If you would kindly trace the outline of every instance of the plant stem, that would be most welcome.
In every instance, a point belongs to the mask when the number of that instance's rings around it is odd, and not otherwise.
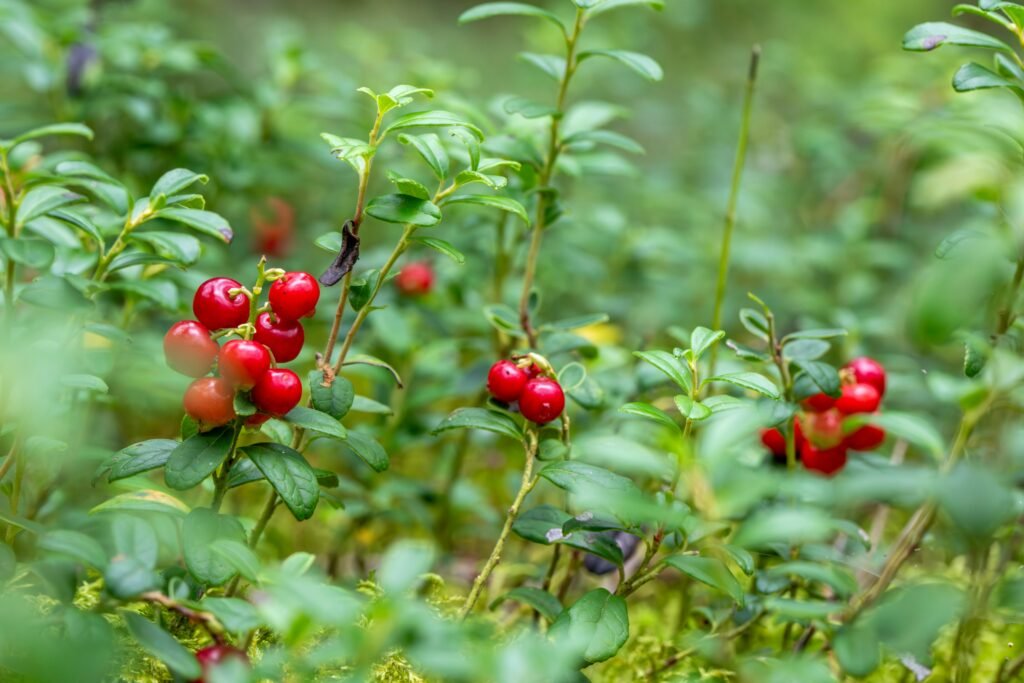
[[[502,550],[514,523],[518,516],[522,503],[538,481],[538,477],[533,474],[534,465],[538,447],[538,436],[531,430],[527,435],[528,440],[525,451],[526,458],[520,487],[509,509],[502,529],[491,553],[482,569],[474,581],[470,592],[458,615],[460,621],[465,619],[472,610],[478,600],[484,586],[493,571],[500,561]]]
[[[554,113],[551,118],[547,156],[539,174],[536,213],[524,273],[523,285],[519,306],[519,314],[520,322],[530,347],[534,349],[537,345],[537,336],[530,319],[529,305],[546,219],[551,181],[561,149],[559,131],[569,85],[577,67],[576,53],[578,40],[584,24],[585,11],[581,8],[577,8],[575,19],[571,33],[566,36],[566,63],[565,70],[559,84]]]
[[[722,322],[722,315],[729,265],[732,236],[736,220],[736,210],[742,177],[747,155],[753,99],[758,72],[761,50],[759,44],[752,48],[738,142],[732,175],[730,191],[723,227],[712,322],[712,330],[720,330]],[[709,375],[713,375],[717,357],[717,344],[710,349],[709,364]]]
[[[250,548],[255,548],[273,515],[277,505],[278,500],[278,496],[275,490],[271,490],[271,493],[256,524],[253,528],[248,539],[248,544]]]
[[[231,444],[229,450],[228,456],[218,469],[213,478],[214,484],[214,493],[210,508],[215,512],[219,511],[228,488],[228,480],[231,468],[236,461],[237,453],[237,446],[240,436],[242,428],[241,421],[238,421],[235,427]]]
[[[3,175],[4,182],[0,189],[3,193],[4,201],[7,211],[7,215],[4,223],[8,237],[17,238],[16,215],[18,205],[17,196],[13,184],[6,150],[0,150],[0,171]],[[13,298],[16,268],[17,264],[12,260],[8,258],[5,265],[4,296],[8,319],[12,315],[14,304]]]
[[[12,515],[18,516],[20,500],[22,483],[24,475],[24,462],[20,452],[14,452],[14,477],[11,492],[9,498],[9,504]],[[9,525],[6,532],[5,540],[8,545],[12,544],[17,533],[17,528],[13,525]]]

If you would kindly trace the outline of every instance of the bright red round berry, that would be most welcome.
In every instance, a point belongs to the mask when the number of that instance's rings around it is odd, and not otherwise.
[[[509,360],[500,360],[492,365],[488,374],[487,385],[488,390],[495,399],[508,403],[518,400],[528,380],[527,371],[519,367],[513,362]]]
[[[400,293],[407,296],[421,296],[430,292],[434,282],[434,272],[430,264],[425,262],[411,262],[402,268],[396,279],[396,285]]]
[[[805,409],[814,412],[821,412],[826,411],[834,407],[836,399],[823,392],[820,392],[805,399],[802,404]]]
[[[522,391],[519,398],[519,405],[522,415],[527,419],[538,424],[545,424],[559,417],[565,407],[565,398],[563,390],[556,380],[545,377],[537,377],[528,381]]]
[[[809,443],[807,443],[802,453],[802,461],[806,469],[828,475],[832,475],[839,471],[846,465],[847,453],[846,447],[842,445],[831,448],[818,448]]]
[[[219,644],[200,649],[195,655],[202,672],[201,678],[195,680],[193,683],[206,683],[208,676],[215,667],[230,659],[238,659],[248,667],[249,661],[245,652],[240,649],[227,645]]]
[[[803,435],[806,440],[815,446],[821,448],[830,448],[838,445],[843,441],[842,422],[842,417],[835,409],[819,413],[808,413],[803,416]]]
[[[866,357],[859,357],[846,364],[845,368],[851,371],[856,382],[870,385],[876,389],[880,397],[884,395],[886,388],[886,373],[882,365],[873,359]]]
[[[235,280],[221,277],[208,280],[197,289],[193,301],[193,310],[197,319],[210,330],[216,330],[237,327],[248,321],[250,305],[248,297],[240,293],[233,297],[229,294],[229,290],[241,288],[241,284]]]
[[[218,353],[218,344],[211,339],[209,330],[200,323],[193,321],[181,321],[174,324],[165,335],[163,345],[165,355],[168,366],[182,374],[197,378],[208,374]]]
[[[256,341],[246,340],[233,340],[228,342],[221,348],[218,358],[218,371],[220,375],[237,388],[245,390],[251,389],[270,368],[272,361],[270,353],[266,346]]]
[[[255,331],[254,340],[268,347],[277,363],[285,363],[295,359],[300,353],[304,343],[304,330],[300,322],[294,321],[287,321],[279,318],[275,321],[269,313],[265,312],[259,315],[255,322]]]
[[[786,455],[786,441],[785,437],[779,429],[775,428],[761,430],[761,443],[776,457],[780,457],[784,458]]]
[[[863,451],[868,451],[876,449],[885,441],[886,433],[884,429],[873,425],[864,425],[847,436],[844,442],[845,446],[852,450]]]
[[[873,385],[857,383],[843,386],[841,396],[836,402],[836,409],[842,413],[848,415],[860,413],[874,413],[878,408],[882,397]]]
[[[237,417],[234,408],[234,390],[225,379],[218,377],[205,377],[195,380],[187,389],[183,398],[183,405],[187,414],[203,428],[210,428],[225,425]]]
[[[302,386],[298,375],[288,369],[272,368],[263,375],[253,388],[251,394],[251,400],[258,410],[269,415],[280,417],[286,414],[298,405],[302,396]]]
[[[320,295],[319,285],[313,276],[304,272],[288,272],[283,277],[272,284],[269,291],[269,301],[272,309],[281,320],[295,321],[305,317],[313,315]]]

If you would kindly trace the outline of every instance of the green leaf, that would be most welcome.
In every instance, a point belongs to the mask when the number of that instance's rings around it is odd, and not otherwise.
[[[625,643],[629,634],[628,614],[625,600],[599,587],[588,592],[567,609],[561,612],[550,628],[549,635],[559,645],[577,651],[584,662],[591,664],[607,660],[616,654]]]
[[[520,586],[495,599],[489,607],[493,610],[505,602],[511,600],[523,603],[531,607],[549,622],[553,622],[564,609],[557,597],[548,592],[538,588],[525,586]]]
[[[201,244],[194,236],[168,232],[151,231],[133,233],[129,236],[130,241],[147,245],[159,256],[184,265],[192,265],[197,262],[201,253]]]
[[[740,372],[714,376],[705,381],[704,383],[718,381],[729,383],[742,388],[753,391],[774,399],[780,398],[781,394],[775,384],[768,378],[760,374],[752,372]]]
[[[857,581],[849,572],[838,566],[818,562],[802,561],[791,561],[782,563],[769,568],[766,573],[772,576],[797,576],[808,582],[817,582],[825,584],[833,588],[839,597],[846,598],[854,594],[858,589]]]
[[[478,5],[462,13],[457,21],[462,24],[498,16],[505,16],[514,15],[540,18],[555,24],[565,35],[566,27],[557,16],[536,6],[518,2],[491,2]]]
[[[423,184],[416,180],[404,177],[393,171],[388,171],[387,176],[389,181],[393,183],[400,193],[418,198],[418,199],[429,200],[430,196],[430,192]]]
[[[121,450],[114,456],[108,479],[112,482],[129,477],[164,466],[173,451],[180,443],[170,439],[152,439],[133,444]]]
[[[501,304],[492,304],[484,307],[483,313],[488,322],[499,331],[519,334],[521,329],[517,313],[508,306]]]
[[[559,543],[593,554],[606,560],[617,566],[622,566],[624,557],[621,549],[613,539],[605,535],[580,530],[565,532],[565,527],[573,522],[574,518],[564,511],[549,505],[541,505],[520,515],[513,524],[513,532],[526,540],[543,545]]]
[[[75,390],[79,390],[105,394],[109,392],[109,388],[105,381],[100,378],[93,375],[85,374],[69,374],[61,377],[60,382],[62,386]]]
[[[432,545],[424,541],[403,539],[389,547],[382,558],[376,577],[379,584],[385,592],[394,595],[399,595],[412,589],[430,569],[435,559],[435,551]]]
[[[634,352],[635,356],[655,367],[688,393],[691,391],[691,374],[689,368],[678,358],[672,354],[664,351],[655,350]]]
[[[367,214],[382,221],[403,224],[410,224],[422,227],[427,227],[435,225],[441,221],[441,211],[437,206],[428,200],[404,194],[390,194],[376,197],[369,202],[365,210]]]
[[[180,223],[199,232],[216,238],[226,243],[230,243],[233,238],[233,232],[226,219],[215,213],[203,210],[173,207],[160,210],[153,214],[157,217]]]
[[[937,460],[942,458],[945,451],[944,441],[940,433],[923,417],[907,413],[888,411],[870,415],[852,416],[846,419],[850,422],[849,428],[854,429],[862,424],[869,423],[884,428],[888,433],[897,438],[902,439],[920,448]]]
[[[111,535],[116,555],[123,555],[133,557],[146,567],[152,569],[156,568],[159,552],[159,542],[152,526],[140,516],[124,514],[115,516],[111,524]]]
[[[1021,84],[1003,77],[981,65],[971,62],[960,67],[953,77],[952,86],[958,92],[967,92],[976,90],[996,88],[1007,88],[1013,90],[1016,95],[1024,97],[1024,89]]]
[[[588,11],[589,16],[596,16],[615,9],[625,8],[639,6],[646,6],[658,11],[661,11],[664,7],[664,0],[605,0]]]
[[[298,406],[283,417],[285,421],[303,428],[327,436],[344,440],[347,436],[347,432],[338,419],[324,412],[314,409]]]
[[[843,609],[845,605],[841,603],[821,600],[798,600],[769,596],[764,598],[764,609],[785,621],[806,622],[814,620],[826,620],[831,615]]]
[[[683,416],[691,420],[700,421],[707,419],[712,415],[712,410],[699,401],[695,401],[688,396],[684,395],[678,395],[674,397],[674,401],[678,409]]]
[[[466,169],[458,173],[455,179],[455,184],[460,187],[467,185],[476,183],[483,184],[494,190],[499,190],[507,186],[507,178],[499,175],[488,175],[478,171]]]
[[[431,432],[435,435],[453,429],[479,429],[510,437],[517,440],[522,440],[523,436],[521,429],[513,419],[505,414],[482,408],[469,407],[456,409],[447,417]]]
[[[107,565],[108,559],[106,553],[98,542],[86,534],[69,530],[55,530],[46,533],[38,541],[38,547],[47,551],[68,556],[82,563],[101,570]]]
[[[825,541],[834,535],[834,526],[827,514],[815,508],[805,507],[778,507],[764,509],[756,512],[742,524],[733,541],[736,545],[747,548],[765,547],[777,543],[792,545]]]
[[[722,561],[715,558],[686,555],[674,555],[666,558],[665,563],[698,581],[724,592],[740,606],[744,605],[744,589]]]
[[[129,556],[118,556],[113,559],[103,572],[105,587],[113,596],[123,600],[129,600],[135,598],[142,593],[158,589],[161,584],[161,577],[153,570],[143,565],[139,560]]]
[[[357,412],[382,415],[392,415],[394,411],[387,405],[364,396],[356,395],[351,406],[351,410]]]
[[[90,514],[101,512],[118,512],[122,511],[139,512],[156,512],[178,516],[189,513],[189,508],[186,504],[174,497],[157,490],[142,490],[120,494],[101,503],[90,510]]]
[[[823,340],[815,339],[798,339],[787,343],[783,348],[783,354],[786,359],[797,361],[805,361],[816,360],[829,351],[831,344]]]
[[[695,358],[698,359],[713,345],[725,337],[725,331],[713,331],[704,327],[696,327],[691,334],[690,342],[691,350]]]
[[[381,445],[373,439],[355,431],[351,431],[344,444],[347,449],[361,459],[375,471],[380,472],[386,471],[389,467],[390,463],[387,453]]]
[[[388,126],[380,136],[382,140],[389,134],[395,131],[419,127],[443,127],[448,128],[453,127],[462,128],[470,132],[481,141],[484,137],[482,131],[476,126],[466,121],[461,117],[451,112],[440,110],[414,112],[398,117]]]
[[[185,563],[189,571],[201,582],[215,586],[222,585],[231,579],[237,572],[234,566],[213,550],[212,546],[217,541],[223,539],[244,543],[245,535],[241,524],[232,516],[219,514],[208,508],[195,508],[186,517],[182,526],[182,544]]]
[[[19,301],[43,308],[59,311],[71,311],[84,309],[91,306],[91,302],[76,288],[63,277],[52,275],[44,275],[22,289],[18,297]]]
[[[49,212],[49,216],[68,224],[84,232],[100,245],[104,244],[104,240],[97,226],[90,220],[70,211],[58,210]]]
[[[756,566],[753,556],[745,549],[730,545],[724,545],[720,547],[737,565],[743,573],[749,576],[754,574]]]
[[[302,521],[311,517],[319,501],[320,491],[315,472],[299,452],[280,444],[270,443],[261,443],[244,447],[244,452],[253,461],[280,496],[297,520]]]
[[[700,402],[713,413],[711,414],[715,414],[729,410],[740,408],[747,404],[744,400],[733,396],[723,394],[723,395],[708,396]]]
[[[439,181],[447,177],[450,165],[450,159],[439,138],[436,134],[430,133],[422,135],[415,135],[403,134],[398,137],[399,142],[410,145],[416,150],[428,165]]]
[[[221,428],[204,433],[197,434],[185,440],[172,451],[166,463],[164,472],[166,484],[173,489],[182,490],[188,489],[199,484],[217,468],[229,454],[234,438],[234,430],[230,428]]]
[[[645,154],[644,148],[634,140],[624,135],[609,130],[586,130],[575,133],[563,139],[563,144],[577,148],[587,149],[599,144],[612,147],[635,154]]]
[[[173,672],[186,679],[198,679],[203,675],[198,661],[193,654],[168,633],[139,614],[124,609],[121,614],[133,637],[148,653],[165,664]]]
[[[314,408],[338,420],[342,419],[351,409],[354,398],[354,390],[350,380],[336,375],[330,386],[324,386],[324,376],[322,371],[315,370],[308,373],[307,382],[309,387]]]
[[[65,135],[80,136],[92,141],[94,137],[93,131],[87,126],[81,123],[58,123],[44,126],[30,130],[14,138],[7,147],[9,150],[17,145],[30,140],[48,136]]]
[[[10,261],[38,270],[46,269],[53,261],[56,253],[54,247],[48,241],[41,239],[23,238],[8,238],[0,238],[0,252]]]
[[[596,313],[594,314],[586,314],[544,323],[539,328],[546,331],[568,331],[599,324],[607,322],[610,318],[606,313]]]
[[[179,168],[170,171],[161,176],[154,185],[149,196],[151,201],[155,201],[156,197],[162,194],[167,197],[178,194],[195,183],[207,184],[210,179],[204,174],[199,174],[184,168]]]
[[[314,245],[332,254],[336,254],[342,249],[342,236],[340,232],[332,231],[319,236],[314,242]]]
[[[460,265],[465,264],[465,255],[448,242],[444,240],[431,237],[414,236],[410,241],[424,245],[447,256]]]
[[[515,96],[509,98],[504,101],[503,106],[504,111],[509,114],[517,114],[525,118],[530,119],[549,117],[558,117],[561,115],[557,108],[551,105],[536,102],[526,97]]]
[[[769,341],[769,327],[767,319],[761,312],[748,308],[742,308],[739,314],[740,321],[746,330],[758,338],[764,341]]]
[[[536,67],[542,72],[557,81],[560,81],[565,72],[566,66],[566,61],[564,57],[553,55],[540,54],[527,52],[523,52],[518,55],[520,59]]]
[[[947,44],[954,45],[992,49],[1012,53],[1012,49],[1005,43],[984,33],[944,22],[927,22],[914,27],[903,38],[903,49],[911,51],[930,51]]]
[[[60,186],[48,185],[34,187],[28,191],[19,203],[15,219],[15,225],[19,228],[35,218],[42,216],[50,212],[65,206],[85,201],[85,197]]]
[[[216,597],[205,597],[199,605],[201,609],[212,613],[228,631],[236,635],[244,635],[262,625],[262,620],[255,606],[248,602],[238,598]]]
[[[814,384],[823,392],[834,397],[839,395],[841,391],[841,381],[837,370],[830,364],[818,361],[813,361],[797,359],[793,363],[801,369]]]
[[[259,560],[253,552],[245,543],[235,540],[220,538],[211,543],[210,548],[213,552],[230,565],[242,576],[251,582],[256,582],[260,571]]]
[[[530,220],[525,207],[517,201],[507,197],[488,195],[458,195],[448,199],[442,204],[446,208],[450,206],[463,204],[483,206],[497,209],[514,214],[522,220],[528,225],[530,225]]]
[[[594,57],[602,57],[612,59],[629,68],[648,80],[653,81],[660,81],[663,77],[663,70],[655,60],[644,54],[630,51],[614,49],[602,49],[581,51],[578,56],[578,62]]]
[[[620,409],[621,412],[650,419],[678,431],[680,428],[670,415],[658,408],[650,404],[641,402],[634,402],[623,405]]]
[[[556,486],[575,494],[580,493],[608,492],[631,493],[638,492],[637,487],[631,479],[597,466],[578,461],[562,461],[550,463],[540,472],[540,476],[546,479]]]

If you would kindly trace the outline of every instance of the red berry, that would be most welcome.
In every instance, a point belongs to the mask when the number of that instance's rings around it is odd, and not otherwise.
[[[206,377],[195,380],[187,389],[183,398],[183,405],[187,414],[205,428],[217,427],[231,422],[236,416],[234,408],[234,390],[225,379],[218,377]]]
[[[207,678],[213,669],[227,660],[232,659],[238,659],[248,666],[249,662],[248,658],[245,652],[237,648],[226,645],[218,644],[201,649],[196,652],[196,658],[200,666],[203,676],[192,683],[206,683]]]
[[[836,402],[836,409],[847,415],[861,413],[873,413],[878,409],[881,398],[879,392],[870,384],[859,384],[845,385],[842,389],[842,394]]]
[[[251,400],[259,411],[278,417],[285,415],[298,405],[302,396],[302,386],[298,375],[288,369],[272,368],[263,375],[253,388],[251,394]]]
[[[249,320],[250,301],[244,294],[240,293],[233,297],[228,293],[230,289],[241,288],[241,284],[235,280],[228,278],[213,278],[205,282],[197,289],[193,301],[193,310],[197,319],[210,330],[238,327]]]
[[[163,345],[165,355],[168,366],[178,372],[191,377],[202,377],[209,372],[218,353],[218,344],[211,339],[209,330],[200,323],[193,321],[180,321],[172,326],[165,335]]]
[[[886,373],[882,365],[873,359],[866,357],[861,357],[850,361],[845,368],[851,371],[856,382],[870,385],[876,389],[880,397],[884,395],[886,388]]]
[[[219,374],[237,388],[245,390],[251,389],[270,368],[272,361],[270,353],[264,345],[256,341],[244,340],[233,340],[228,342],[221,348],[218,358],[218,370]]]
[[[275,321],[270,314],[265,312],[259,315],[255,322],[255,331],[254,340],[268,347],[277,363],[285,363],[295,359],[301,351],[304,341],[304,330],[300,322],[294,321],[287,321],[279,318]]]
[[[565,404],[565,398],[563,390],[556,380],[545,377],[539,377],[528,380],[519,398],[519,405],[521,413],[527,419],[538,424],[545,424],[557,418],[563,411]]]
[[[786,458],[786,441],[785,437],[779,429],[775,428],[761,430],[761,440],[763,445],[776,457]]]
[[[805,409],[814,412],[822,412],[830,409],[834,406],[836,399],[823,392],[820,392],[805,399],[802,404]]]
[[[803,434],[806,441],[820,448],[830,448],[838,445],[843,441],[842,422],[842,417],[835,409],[819,413],[808,413],[803,416]]]
[[[802,452],[802,461],[806,469],[827,475],[831,475],[839,471],[846,465],[847,453],[846,447],[841,445],[831,448],[820,449],[808,443]]]
[[[411,262],[402,268],[396,279],[396,284],[401,294],[408,296],[421,296],[430,292],[434,282],[434,273],[430,264],[425,262]]]
[[[886,433],[884,429],[873,425],[864,425],[847,436],[844,442],[845,446],[852,450],[863,451],[873,450],[880,446],[884,441],[886,437]]]
[[[488,374],[487,387],[492,396],[501,401],[509,403],[518,400],[528,380],[527,371],[517,366],[514,362],[507,360],[502,360],[493,364]]]
[[[288,272],[283,277],[272,284],[269,293],[269,301],[272,309],[281,320],[295,321],[305,317],[313,315],[320,295],[319,285],[313,276],[304,272]]]
[[[273,416],[261,413],[256,413],[245,418],[245,426],[252,428],[257,428],[269,420]]]

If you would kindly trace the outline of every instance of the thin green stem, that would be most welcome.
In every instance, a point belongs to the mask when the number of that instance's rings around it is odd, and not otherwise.
[[[518,516],[523,502],[538,481],[538,477],[533,474],[534,465],[538,448],[538,436],[531,430],[527,435],[527,442],[525,452],[525,463],[520,487],[507,513],[503,527],[488,559],[474,581],[469,594],[458,615],[460,621],[465,619],[475,606],[486,583],[491,574],[500,561],[504,545]]]
[[[20,452],[15,452],[14,457],[14,477],[11,492],[9,498],[9,505],[11,514],[17,516],[19,512],[22,484],[24,473],[24,460]],[[17,534],[17,528],[13,525],[9,525],[6,532],[5,539],[8,545],[12,544]]]
[[[278,500],[277,491],[271,490],[271,492],[261,514],[251,532],[248,541],[249,548],[255,548],[266,528],[277,506]]]
[[[0,150],[0,171],[3,175],[4,182],[0,188],[3,192],[6,215],[4,223],[8,237],[17,238],[16,215],[18,206],[17,195],[14,187],[6,150]],[[15,275],[17,264],[12,260],[8,258],[5,264],[4,298],[8,316],[12,315],[14,304],[14,284],[16,279]]]
[[[235,427],[231,444],[229,450],[228,456],[218,469],[213,478],[214,484],[214,494],[211,503],[211,509],[216,512],[220,509],[224,498],[228,489],[228,480],[231,468],[234,464],[237,458],[237,446],[241,434],[242,426],[241,421],[238,421]]]
[[[744,167],[746,160],[753,100],[761,52],[760,46],[756,45],[752,48],[738,142],[732,175],[730,191],[723,227],[712,322],[712,330],[721,329],[722,319],[722,311],[725,295],[730,258],[732,236],[736,220],[736,210]],[[709,364],[709,374],[713,375],[717,357],[717,344],[710,349]]]
[[[565,70],[559,84],[554,113],[551,118],[547,155],[539,175],[536,211],[524,273],[523,284],[519,305],[519,313],[520,323],[531,348],[535,348],[537,344],[537,335],[531,321],[529,307],[544,230],[547,224],[547,214],[550,190],[550,185],[561,149],[560,136],[560,123],[564,111],[569,85],[578,65],[577,60],[577,44],[584,24],[585,14],[584,9],[578,8],[571,33],[566,36],[566,53]]]

